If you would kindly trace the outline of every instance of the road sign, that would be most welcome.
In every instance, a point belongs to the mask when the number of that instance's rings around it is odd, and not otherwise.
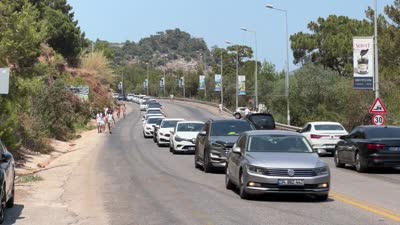
[[[383,115],[377,114],[379,115],[375,115],[372,117],[372,121],[373,125],[375,125],[380,126],[385,125],[385,119]]]
[[[387,112],[386,108],[383,104],[380,98],[377,98],[373,104],[369,111],[370,114],[386,114]]]
[[[10,69],[8,68],[0,68],[0,94],[8,94],[9,92],[9,79]]]

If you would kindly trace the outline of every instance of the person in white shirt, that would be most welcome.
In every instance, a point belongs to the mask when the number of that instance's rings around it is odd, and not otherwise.
[[[97,113],[96,118],[98,133],[101,133],[102,132],[102,128],[104,124],[102,113]]]
[[[244,112],[245,116],[246,116],[252,112],[250,110],[247,106]]]
[[[113,120],[113,115],[110,113],[109,112],[106,116],[106,122],[108,126],[109,132],[111,134],[112,134],[111,127],[111,123]]]

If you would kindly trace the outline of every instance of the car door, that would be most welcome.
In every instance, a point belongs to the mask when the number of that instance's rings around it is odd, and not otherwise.
[[[310,143],[312,144],[310,134],[311,136],[311,131],[312,125],[310,124],[306,124],[302,130],[300,132],[309,142]]]
[[[241,150],[241,154],[233,153],[232,152],[233,157],[232,155],[233,170],[232,173],[234,176],[234,180],[238,182],[237,183],[239,182],[239,175],[240,167],[242,163],[242,160],[246,150],[246,146],[247,136],[246,134],[242,134],[236,143],[237,147],[239,147]]]
[[[360,132],[361,132],[359,128],[355,128],[344,141],[344,143],[341,154],[342,156],[343,161],[348,162],[353,162],[353,158],[354,152],[356,148],[356,143],[360,136]]]
[[[198,142],[197,149],[199,158],[203,159],[204,161],[204,152],[207,142],[206,144],[209,135],[210,125],[210,121],[206,122],[204,127],[203,128],[201,132],[205,132],[205,135],[198,135]]]
[[[12,173],[13,173],[13,164],[12,160],[6,161],[8,162],[4,161],[1,160],[1,170],[3,170],[5,174],[6,177],[5,177],[7,193],[11,190],[13,184],[12,181],[13,177],[14,177]],[[0,140],[0,157],[4,154],[8,153],[9,154],[3,143]]]

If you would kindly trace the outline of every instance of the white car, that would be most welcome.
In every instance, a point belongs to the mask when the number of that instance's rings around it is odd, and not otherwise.
[[[127,98],[126,96],[127,100],[128,101],[133,101],[134,95],[135,94],[127,94]]]
[[[320,155],[328,154],[329,153],[334,154],[334,152],[336,145],[340,139],[340,136],[347,135],[349,134],[344,127],[340,123],[334,122],[308,122],[300,132],[310,143],[315,151]]]
[[[162,116],[149,116],[145,121],[143,125],[143,134],[144,138],[153,137],[154,127],[155,125],[160,124],[161,120],[162,120],[166,117]]]
[[[249,108],[245,107],[238,107],[234,113],[233,112],[233,116],[237,119],[240,119],[245,117],[246,115],[246,108],[250,114],[250,112],[251,112]]]
[[[149,108],[149,110],[148,108],[144,114],[143,115],[142,120],[143,122],[146,118],[146,116],[151,115],[160,115],[165,116],[164,112],[159,108]]]
[[[171,135],[170,142],[170,151],[174,154],[178,153],[179,152],[194,152],[195,150],[195,140],[199,132],[203,129],[204,125],[204,122],[196,121],[182,121],[177,123],[173,131],[171,131],[172,137]]]
[[[147,108],[147,104],[143,102],[141,102],[139,108],[140,106],[140,111],[146,111]]]
[[[167,145],[171,144],[170,143],[171,131],[173,131],[177,123],[177,122],[184,121],[184,119],[178,118],[165,118],[167,119],[163,119],[158,129],[157,130],[157,141],[156,141],[158,146]]]

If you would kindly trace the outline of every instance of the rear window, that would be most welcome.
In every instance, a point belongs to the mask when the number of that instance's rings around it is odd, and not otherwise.
[[[159,108],[161,105],[157,103],[152,103],[148,104],[149,108]]]
[[[322,131],[330,131],[334,130],[337,131],[341,131],[345,129],[340,125],[328,124],[321,124],[319,125],[315,125],[314,124],[315,130]]]
[[[161,111],[159,110],[148,110],[147,114],[161,114]]]
[[[198,132],[202,130],[204,126],[204,124],[200,123],[182,123],[178,125],[177,130],[177,131],[182,132]]]
[[[158,124],[159,122],[160,121],[164,119],[162,118],[149,118],[147,122],[149,124]]]
[[[225,121],[221,122],[218,122],[213,124],[211,131],[211,136],[237,136],[242,133],[246,131],[253,130],[253,129],[249,123],[244,121]]]
[[[400,138],[400,127],[396,127],[378,128],[379,127],[375,128],[366,129],[365,134],[366,132],[366,138]]]
[[[270,115],[253,115],[255,114],[251,115],[248,118],[253,125],[254,125],[257,130],[264,130],[271,129],[275,129],[275,123],[273,117]]]

